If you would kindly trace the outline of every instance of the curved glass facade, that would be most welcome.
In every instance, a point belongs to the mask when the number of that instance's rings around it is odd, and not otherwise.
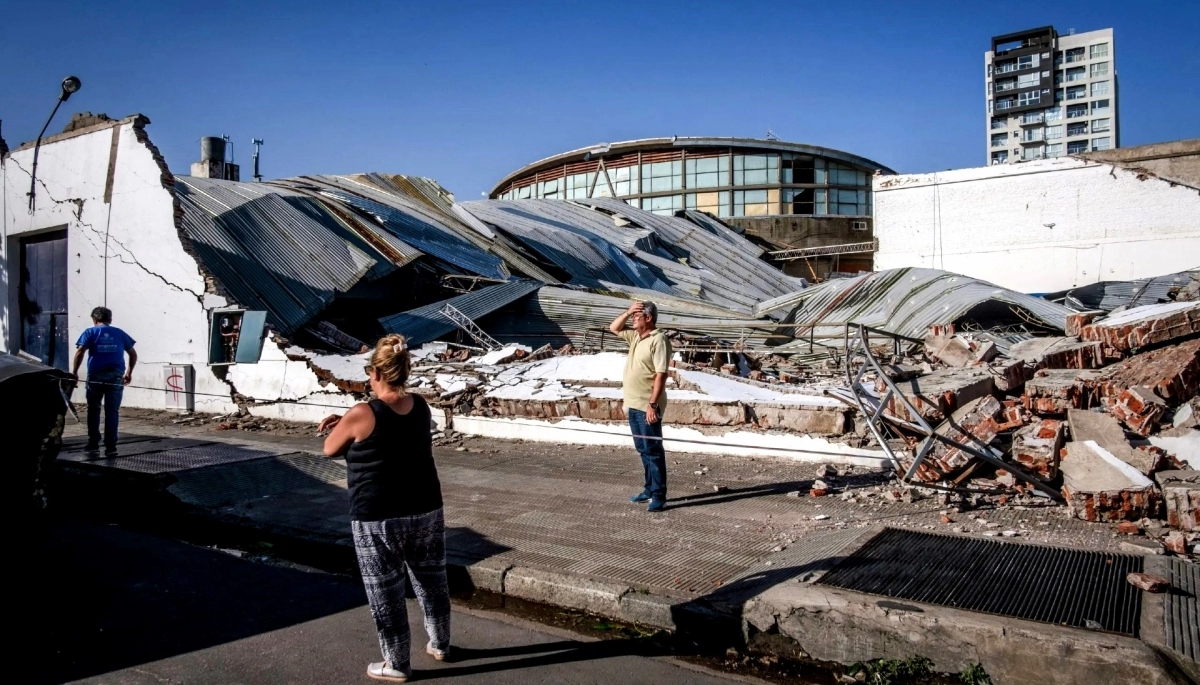
[[[641,209],[660,214],[671,214],[686,208],[704,211],[720,217],[792,215],[817,215],[869,216],[871,212],[871,176],[876,170],[817,155],[758,149],[746,146],[683,148],[670,146],[608,155],[600,159],[550,164],[515,178],[491,195],[497,199],[618,197]]]

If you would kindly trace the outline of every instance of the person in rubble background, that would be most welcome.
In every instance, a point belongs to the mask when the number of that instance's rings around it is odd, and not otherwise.
[[[88,451],[98,450],[101,437],[100,426],[100,411],[103,403],[105,455],[112,456],[117,453],[119,414],[124,386],[131,382],[133,369],[137,362],[137,354],[134,339],[121,329],[111,325],[113,312],[105,307],[96,307],[91,314],[93,326],[83,331],[76,344],[77,348],[73,359],[72,374],[77,380],[79,369],[87,352],[87,374],[85,394],[87,405],[88,439],[86,447]],[[125,363],[125,354],[129,357],[128,368]]]
[[[431,412],[423,397],[407,392],[405,386],[413,364],[403,336],[389,335],[379,340],[365,369],[375,399],[355,405],[344,416],[330,415],[319,424],[318,432],[331,431],[324,443],[324,455],[333,457],[345,454],[351,503],[351,524],[355,549],[384,660],[368,665],[367,674],[374,679],[404,682],[411,676],[409,627],[406,604],[406,571],[424,615],[425,629],[430,639],[425,651],[439,661],[446,659],[450,645],[450,601],[447,581],[443,500],[432,449]]]
[[[662,439],[662,422],[667,400],[665,385],[672,352],[670,342],[657,327],[658,307],[652,302],[635,302],[628,310],[614,319],[609,330],[627,342],[629,351],[623,374],[623,399],[635,445],[644,465],[644,487],[642,492],[630,498],[633,503],[649,502],[647,510],[653,512],[665,509],[667,482],[665,451]],[[625,329],[626,321],[632,319],[632,329]]]

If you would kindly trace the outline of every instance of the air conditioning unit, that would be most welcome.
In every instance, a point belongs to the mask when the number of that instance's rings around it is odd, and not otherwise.
[[[857,231],[864,231],[868,230],[868,226],[866,221],[862,220],[854,220],[852,222],[851,229]]]

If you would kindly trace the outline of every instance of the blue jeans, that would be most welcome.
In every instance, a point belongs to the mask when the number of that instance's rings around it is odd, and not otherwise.
[[[647,423],[645,411],[630,409],[627,414],[635,446],[641,457],[645,473],[644,491],[653,498],[665,500],[667,489],[665,450],[662,440],[662,419],[653,424]]]
[[[104,443],[106,447],[116,447],[118,437],[119,411],[123,395],[123,372],[106,372],[88,376],[85,393],[87,404],[88,440],[89,444],[99,444],[101,438],[100,429],[100,414],[102,401],[104,406]]]

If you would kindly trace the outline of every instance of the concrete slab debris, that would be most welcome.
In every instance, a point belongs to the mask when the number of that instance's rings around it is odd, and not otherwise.
[[[1018,359],[1037,369],[1095,369],[1104,366],[1106,362],[1101,342],[1082,341],[1074,337],[1047,337],[1035,338],[1018,342],[1010,348],[1008,356],[1013,359]]]
[[[1097,371],[1068,369],[1062,370],[1042,369],[1026,382],[1022,400],[1025,408],[1036,414],[1062,415],[1071,409],[1086,409],[1100,404],[1095,387],[1101,376]]]
[[[1144,476],[1150,476],[1161,466],[1161,456],[1148,450],[1135,449],[1126,438],[1124,430],[1115,418],[1107,414],[1078,410],[1070,410],[1067,416],[1073,441],[1080,442],[1093,441],[1109,453],[1135,469]]]
[[[1128,388],[1143,386],[1151,388],[1157,396],[1171,404],[1178,404],[1195,396],[1200,389],[1200,338],[1137,355],[1104,370],[1101,391],[1105,397],[1115,397]]]
[[[1148,478],[1092,441],[1077,442],[1066,444],[1060,464],[1063,481],[1062,492],[1074,517],[1088,521],[1110,521],[1135,520],[1156,515],[1160,502],[1158,491]]]
[[[1126,351],[1174,340],[1200,332],[1200,302],[1168,302],[1133,308],[1082,327],[1079,335],[1082,340],[1101,342],[1119,350]]]
[[[970,368],[966,369],[946,368],[924,376],[896,384],[924,419],[931,422],[940,422],[960,407],[976,399],[993,394],[995,387],[994,377],[984,368]],[[893,398],[884,410],[892,416],[907,421],[913,420],[900,400]],[[886,392],[886,387],[880,382],[876,387],[876,392]]]

